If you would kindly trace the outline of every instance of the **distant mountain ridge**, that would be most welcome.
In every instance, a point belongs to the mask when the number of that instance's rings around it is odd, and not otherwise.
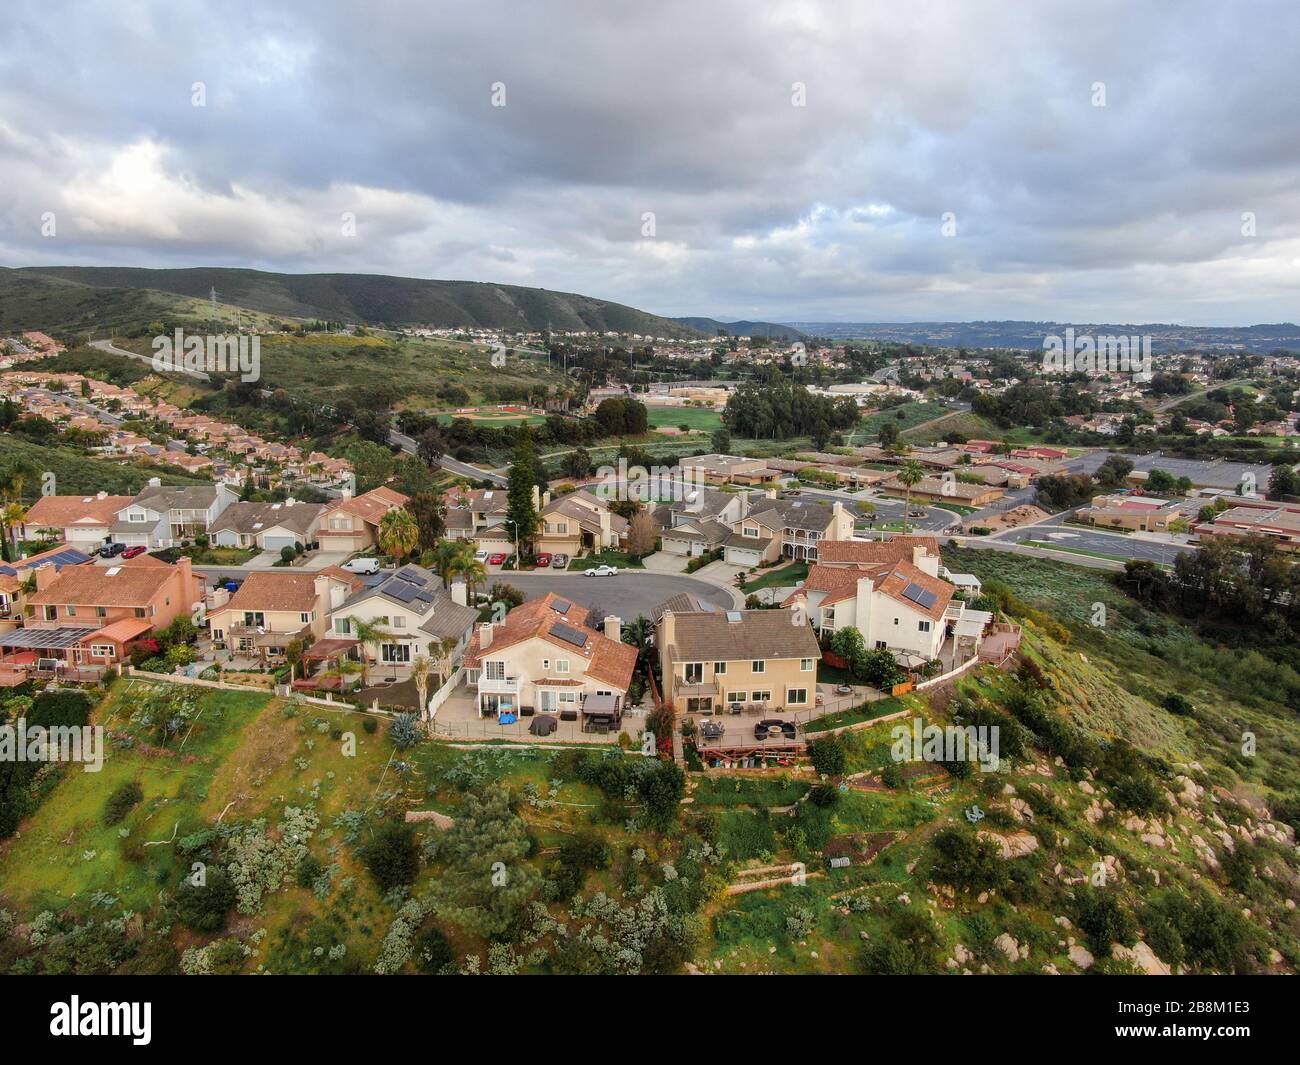
[[[26,280],[45,279],[53,285],[70,283],[111,292],[120,303],[125,292],[147,290],[205,300],[214,287],[220,302],[274,315],[377,325],[497,329],[527,331],[609,331],[675,338],[697,337],[696,331],[675,321],[627,306],[582,295],[519,286],[348,273],[292,274],[233,268],[202,267],[178,269],[61,266],[0,270],[0,297],[7,276]],[[53,289],[51,294],[65,301],[84,302],[87,294],[66,289]],[[28,328],[59,324],[34,322]]]
[[[1185,326],[1167,323],[1117,324],[1010,321],[872,323],[796,322],[791,325],[809,335],[831,339],[867,339],[950,347],[1040,349],[1045,335],[1063,336],[1066,328],[1073,328],[1076,335],[1150,335],[1154,349],[1160,351],[1191,349],[1237,350],[1262,354],[1278,349],[1300,351],[1300,326],[1292,323],[1262,324],[1247,326]]]
[[[731,322],[726,322],[707,317],[673,317],[672,321],[714,337],[722,332],[732,336],[773,337],[791,341],[802,339],[807,335],[791,325],[776,323],[743,320]]]

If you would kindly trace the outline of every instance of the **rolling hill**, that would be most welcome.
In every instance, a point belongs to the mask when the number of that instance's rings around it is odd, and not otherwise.
[[[204,300],[215,287],[220,302],[278,316],[397,326],[414,325],[514,330],[613,331],[668,337],[696,336],[691,327],[626,306],[581,295],[517,286],[358,274],[290,274],[226,268],[153,269],[120,267],[32,267],[0,271],[0,307],[9,303],[9,292],[20,294],[29,314],[20,324],[27,328],[66,327],[79,319],[99,300],[121,312],[147,306],[166,306],[167,297]],[[13,316],[5,312],[0,325]]]
[[[803,338],[808,335],[791,326],[775,323],[743,320],[731,322],[726,322],[706,317],[675,317],[671,321],[711,336],[722,332],[732,336],[771,337],[792,341]]]

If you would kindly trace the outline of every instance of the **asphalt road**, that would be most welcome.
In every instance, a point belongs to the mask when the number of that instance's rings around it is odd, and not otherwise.
[[[1032,541],[1058,546],[1064,550],[1089,551],[1124,559],[1133,559],[1172,564],[1178,555],[1195,547],[1190,545],[1168,544],[1141,538],[1133,534],[1113,533],[1066,524],[1063,515],[1035,525],[1013,529],[999,535],[988,543],[1020,543]]]

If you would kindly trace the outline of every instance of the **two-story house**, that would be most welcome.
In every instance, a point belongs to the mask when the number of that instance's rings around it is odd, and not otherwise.
[[[50,564],[36,569],[37,590],[28,597],[25,627],[0,637],[0,647],[7,652],[26,651],[41,659],[56,659],[66,666],[104,666],[120,664],[132,643],[168,626],[177,616],[194,614],[197,607],[204,602],[204,577],[192,570],[189,558],[182,558],[173,566],[154,558],[141,558],[113,566],[71,565],[58,570]]]
[[[383,486],[360,495],[345,497],[327,505],[320,519],[315,536],[323,551],[350,553],[373,548],[378,542],[379,524],[388,512],[405,506],[410,497]]]
[[[653,511],[654,519],[662,526],[661,548],[664,552],[696,557],[721,547],[734,530],[735,525],[748,512],[750,493],[729,492],[714,488],[690,488],[685,498],[656,506]]]
[[[815,634],[799,611],[767,610],[674,612],[666,609],[659,618],[656,635],[663,680],[663,696],[678,712],[712,712],[734,705],[757,706],[764,710],[807,710],[816,706],[816,670],[821,654]]]
[[[220,588],[213,591],[207,620],[213,644],[242,656],[256,657],[264,661],[283,657],[290,644],[297,640],[315,641],[327,633],[329,612],[337,608],[364,583],[360,578],[335,566],[313,572],[267,570],[250,572],[233,595]]]
[[[386,669],[388,677],[403,678],[409,674],[409,666],[416,656],[428,653],[431,644],[452,640],[454,647],[452,654],[455,658],[466,644],[478,611],[466,604],[466,589],[463,583],[456,583],[449,593],[437,575],[419,565],[405,565],[395,573],[370,577],[345,600],[330,609],[329,637],[333,640],[357,639],[356,620],[375,627],[381,634],[378,640],[359,646],[357,651]]]
[[[603,633],[584,624],[585,608],[551,592],[511,610],[502,621],[477,625],[464,658],[468,684],[473,689],[480,716],[509,717],[527,706],[541,713],[558,713],[563,720],[599,720],[602,726],[620,724],[637,659],[637,649],[620,641],[620,619],[611,616],[605,619]]]
[[[612,512],[604,501],[586,491],[576,491],[543,502],[540,508],[538,527],[534,542],[534,553],[563,553],[575,558],[584,550],[600,551],[617,547],[627,538],[628,520]]]
[[[773,562],[783,556],[799,560],[817,560],[821,541],[851,539],[853,532],[853,517],[838,499],[828,503],[776,499],[771,492],[767,497],[750,505],[748,512],[733,525],[733,532],[724,542],[724,560],[734,565],[751,566]]]
[[[208,531],[221,513],[238,500],[238,496],[226,485],[186,486],[182,487],[162,486],[158,478],[151,478],[148,486],[117,513],[117,519],[111,528],[111,540],[129,546],[144,546],[151,549],[171,547]]]

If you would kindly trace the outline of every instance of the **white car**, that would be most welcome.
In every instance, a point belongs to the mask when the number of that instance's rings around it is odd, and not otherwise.
[[[341,567],[344,571],[362,575],[370,575],[378,573],[380,569],[379,559],[374,557],[356,558],[344,563]]]
[[[481,550],[474,553],[474,560],[480,563],[486,563],[489,556],[488,552],[484,550]]]
[[[590,576],[599,576],[616,575],[618,572],[618,568],[611,565],[601,565],[587,570],[586,574]]]

